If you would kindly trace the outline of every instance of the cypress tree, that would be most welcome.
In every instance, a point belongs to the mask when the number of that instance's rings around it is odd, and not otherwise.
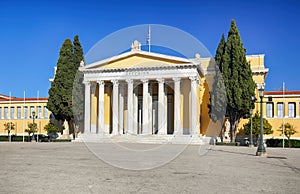
[[[83,50],[79,41],[78,36],[79,35],[76,35],[73,42],[74,46],[74,66],[76,69],[76,75],[74,80],[73,89],[73,102],[74,124],[79,127],[80,131],[81,130],[83,129],[84,109],[84,86],[82,82],[83,80],[83,73],[79,71],[78,71],[81,61],[84,61]],[[75,133],[72,134],[75,135]]]
[[[49,96],[47,107],[54,115],[56,119],[62,121],[66,120],[69,121],[72,116],[72,90],[74,77],[73,58],[73,47],[72,43],[70,39],[66,39],[61,47],[60,52],[59,58],[57,64],[57,68],[56,72],[55,77],[48,92]]]
[[[222,61],[222,56],[224,52],[225,44],[225,38],[223,33],[222,37],[216,51],[215,60],[215,73],[214,80],[212,88],[212,90],[210,93],[210,97],[209,112],[211,119],[215,122],[220,121],[220,123],[223,123],[226,109],[226,92],[224,82],[221,71],[220,66],[220,65]]]
[[[59,58],[57,64],[57,69],[54,80],[51,85],[49,92],[49,97],[47,107],[54,115],[56,119],[62,121],[67,120],[68,122],[70,133],[73,133],[73,138],[75,134],[73,107],[73,85],[78,91],[83,85],[74,84],[76,74],[81,62],[83,59],[83,51],[81,45],[79,41],[78,35],[75,35],[73,45],[70,39],[66,39],[61,47],[60,52]],[[75,96],[75,103],[83,103],[83,96]],[[81,111],[76,109],[75,114],[80,115],[84,113],[77,113]],[[80,95],[83,95],[82,91]]]
[[[254,109],[254,103],[251,99],[252,96],[255,96],[255,83],[252,77],[252,72],[249,64],[246,59],[246,50],[243,46],[238,29],[234,20],[232,20],[230,29],[228,33],[227,41],[224,46],[223,36],[218,47],[215,59],[216,59],[216,66],[218,66],[224,82],[227,98],[226,115],[229,119],[231,124],[231,141],[234,142],[236,134],[237,127],[240,119],[250,112],[250,109]],[[212,101],[210,109],[213,110],[214,106],[219,112],[217,105],[215,105],[214,98],[218,98],[219,93],[211,93],[212,97],[211,96]],[[222,98],[216,102],[223,102]],[[214,84],[214,86],[218,84]]]

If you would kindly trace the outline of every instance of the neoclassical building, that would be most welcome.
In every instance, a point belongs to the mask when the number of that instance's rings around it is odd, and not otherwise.
[[[136,40],[132,45],[130,51],[90,64],[81,64],[80,71],[84,72],[85,96],[85,125],[84,134],[95,134],[99,136],[109,136],[129,134],[140,135],[166,136],[170,135],[175,136],[191,136],[198,137],[219,135],[221,129],[223,124],[211,122],[208,112],[209,93],[214,75],[214,64],[212,58],[203,58],[198,54],[195,53],[195,58],[189,59],[145,51],[141,50],[140,43]],[[251,55],[246,58],[250,62],[253,73],[253,77],[256,83],[263,84],[268,70],[264,65],[264,55]]]
[[[37,125],[37,133],[44,134],[48,133],[44,129],[45,125],[49,124],[49,120],[51,113],[46,107],[48,98],[23,98],[13,97],[1,94],[0,95],[0,135],[7,135],[7,131],[4,130],[4,123],[12,122],[15,126],[15,130],[10,133],[13,135],[17,135],[21,136],[23,135],[27,136],[28,134],[24,131],[28,128],[28,124],[31,124],[33,121],[31,117],[33,110],[36,114],[36,118],[35,122]]]

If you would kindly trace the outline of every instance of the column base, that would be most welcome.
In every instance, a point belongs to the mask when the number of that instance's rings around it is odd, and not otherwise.
[[[267,153],[265,152],[256,152],[256,156],[266,157],[267,155]]]

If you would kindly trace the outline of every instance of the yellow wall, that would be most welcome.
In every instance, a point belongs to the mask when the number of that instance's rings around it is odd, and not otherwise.
[[[38,112],[38,108],[37,107],[41,106],[41,114],[39,118],[35,119],[35,123],[37,123],[38,133],[42,134],[46,134],[48,133],[44,130],[44,126],[48,124],[51,112],[49,110],[46,118],[44,118],[44,108],[47,104],[47,101],[37,101],[39,102],[33,101],[35,102],[26,101],[25,103],[20,101],[16,102],[17,101],[12,101],[11,103],[8,101],[2,101],[0,102],[0,106],[2,109],[2,113],[0,113],[0,135],[7,135],[7,131],[4,130],[4,124],[8,122],[11,122],[15,124],[15,130],[12,131],[11,134],[18,135],[23,135],[23,131],[28,128],[28,124],[32,123],[33,121],[30,117],[29,119],[30,113],[30,107],[33,106],[37,116]],[[4,120],[4,108],[8,106],[8,118]],[[24,118],[24,107],[27,106],[27,110],[28,118]],[[11,108],[9,107],[14,107],[14,118],[10,118],[11,112]],[[18,118],[18,108],[16,107],[21,107],[21,116],[22,117]],[[24,132],[24,135],[28,135],[28,134]]]

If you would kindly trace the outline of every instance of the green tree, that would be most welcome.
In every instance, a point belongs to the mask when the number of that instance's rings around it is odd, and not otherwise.
[[[74,116],[72,108],[73,106],[72,101],[72,97],[73,85],[76,73],[80,65],[80,61],[83,57],[83,53],[77,34],[74,38],[74,48],[70,39],[66,39],[61,47],[60,52],[59,58],[57,64],[57,70],[49,92],[49,97],[47,107],[54,115],[56,119],[62,121],[67,120],[71,134],[74,132]]]
[[[284,126],[284,135],[288,138],[289,146],[290,148],[291,146],[290,137],[296,133],[297,133],[296,128],[297,127],[295,127],[289,123],[285,123]],[[279,129],[278,130],[278,131],[283,132],[282,127],[281,125]]]
[[[9,141],[11,141],[11,139],[10,135],[11,131],[15,129],[15,124],[11,122],[6,122],[8,123],[4,123],[4,130],[7,131],[8,135]]]
[[[47,131],[47,134],[56,133],[60,132],[60,129],[56,126],[50,122],[48,124],[44,126],[44,130]]]
[[[235,142],[237,127],[241,118],[243,118],[250,110],[254,108],[254,103],[251,99],[252,96],[255,96],[255,82],[253,81],[251,69],[249,64],[246,59],[246,50],[243,46],[238,29],[234,20],[232,20],[230,29],[228,33],[227,40],[224,47],[224,38],[222,38],[219,44],[217,52],[215,58],[216,62],[216,66],[219,67],[222,76],[227,98],[226,99],[226,115],[229,119],[231,124],[231,141]],[[212,111],[214,108],[215,112],[211,111],[212,115],[211,116],[212,118],[219,117],[214,115],[219,114],[221,110],[217,103],[222,104],[225,100],[223,96],[218,93],[219,89],[211,89],[218,92],[212,92],[211,95],[212,102],[210,108]],[[219,85],[214,83],[213,86]],[[219,94],[222,97],[218,97]]]
[[[252,116],[252,134],[256,137],[257,141],[260,134],[260,115],[257,111],[254,116],[253,118]],[[271,124],[269,123],[267,119],[263,118],[263,134],[272,134],[273,132]],[[249,123],[244,124],[243,127],[244,132],[246,135],[250,135],[251,125],[251,123],[250,118],[248,122]]]
[[[73,99],[73,117],[71,125],[73,126],[72,130],[73,136],[74,139],[76,131],[75,129],[77,128],[73,125],[75,124],[78,128],[83,128],[84,110],[84,86],[82,82],[83,82],[83,73],[80,71],[78,71],[78,68],[80,65],[80,63],[84,61],[83,50],[79,41],[78,36],[79,35],[76,35],[73,42],[74,46],[74,65],[77,69],[77,71],[74,81],[73,88],[73,95],[72,93]]]
[[[224,53],[225,43],[225,38],[223,33],[222,37],[217,49],[215,57],[215,74],[212,89],[210,92],[210,97],[209,112],[211,119],[215,122],[220,121],[220,123],[223,123],[226,110],[226,91],[223,78],[220,67],[220,65],[222,61],[222,57]]]
[[[28,127],[26,130],[25,128],[25,132],[28,133],[28,141],[30,141],[30,134],[32,134],[36,132],[37,132],[37,123],[32,124],[34,123],[30,123],[29,122]]]

